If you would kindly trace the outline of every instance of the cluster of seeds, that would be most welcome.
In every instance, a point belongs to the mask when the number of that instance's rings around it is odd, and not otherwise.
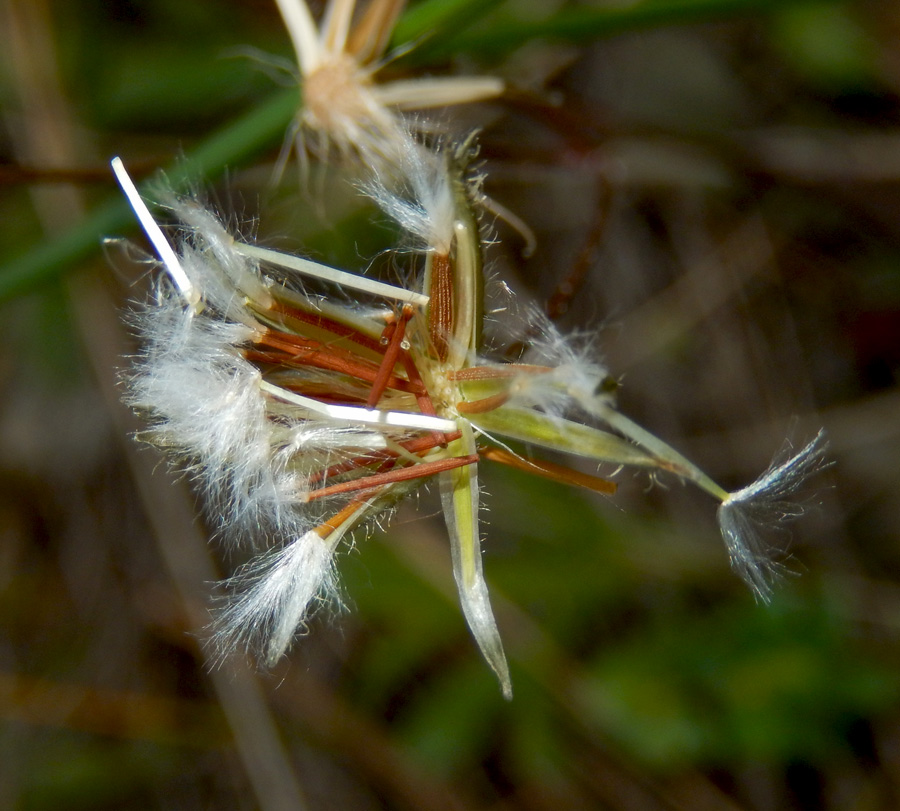
[[[112,167],[165,267],[153,298],[133,316],[143,347],[130,376],[129,401],[149,418],[148,439],[176,456],[201,488],[213,523],[227,543],[250,550],[252,560],[227,583],[232,599],[217,618],[213,637],[220,651],[250,647],[269,665],[283,655],[318,603],[337,599],[334,554],[347,533],[386,511],[424,482],[437,481],[462,609],[476,641],[507,696],[512,695],[508,669],[482,569],[479,523],[478,461],[485,457],[594,491],[613,493],[616,486],[602,478],[513,453],[506,439],[611,465],[662,470],[700,486],[720,503],[719,520],[733,566],[763,600],[778,565],[764,548],[761,529],[796,512],[786,503],[801,481],[824,463],[821,436],[737,493],[728,493],[681,455],[616,410],[606,369],[538,312],[531,315],[530,347],[516,363],[485,356],[482,349],[483,244],[477,215],[482,198],[467,169],[473,150],[471,139],[455,145],[413,132],[400,111],[483,99],[503,91],[496,79],[422,79],[377,86],[374,75],[403,1],[374,0],[358,15],[353,0],[332,1],[319,28],[302,0],[277,0],[298,54],[304,101],[297,132],[313,136],[315,152],[355,162],[361,190],[404,232],[415,269],[406,285],[390,284],[241,241],[196,200],[169,194],[159,201],[180,225],[174,247],[152,217],[118,158]]]

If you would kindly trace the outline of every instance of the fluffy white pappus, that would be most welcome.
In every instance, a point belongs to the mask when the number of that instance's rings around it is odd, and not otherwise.
[[[718,521],[729,555],[732,567],[747,583],[759,599],[768,603],[772,593],[771,583],[782,567],[772,556],[772,551],[765,541],[766,534],[802,514],[803,506],[792,500],[801,485],[812,475],[828,466],[825,456],[828,447],[822,431],[797,453],[785,459],[776,459],[766,472],[750,485],[729,495],[718,508]]]
[[[425,249],[447,254],[451,248],[457,215],[452,182],[446,157],[440,152],[433,152],[409,137],[405,141],[402,149],[398,149],[398,161],[389,174],[385,171],[379,172],[373,180],[362,185],[362,191],[374,200],[378,206]]]
[[[384,435],[369,430],[324,425],[301,418],[295,424],[283,425],[283,415],[272,425],[270,441],[270,456],[265,476],[260,476],[253,482],[255,486],[249,494],[255,503],[254,509],[234,518],[236,524],[231,531],[239,530],[251,537],[266,534],[276,538],[295,537],[335,514],[335,503],[330,499],[320,499],[313,505],[308,502],[312,476],[334,465],[375,450],[383,450],[388,444]]]
[[[388,448],[388,440],[384,433],[356,426],[343,425],[333,421],[322,420],[314,422],[305,421],[300,424],[292,426],[284,439],[286,451],[292,455],[307,455],[332,454],[342,451],[345,456],[356,455]],[[322,464],[317,462],[321,469]]]
[[[200,250],[186,244],[181,246],[180,257],[181,266],[195,288],[200,291],[202,304],[205,309],[210,308],[230,322],[239,323],[252,328],[259,328],[258,322],[248,309],[246,296],[241,292],[221,269],[215,260],[211,259]]]
[[[607,368],[596,360],[591,339],[582,335],[564,336],[541,310],[530,308],[527,314],[529,348],[522,358],[522,363],[551,367],[551,371],[542,374],[524,373],[514,378],[510,390],[510,403],[522,407],[537,408],[551,416],[562,417],[576,409],[595,416],[597,402],[610,403],[611,396],[605,391],[610,378]]]
[[[269,540],[298,536],[315,524],[318,516],[302,510],[302,496],[308,489],[308,479],[305,474],[294,469],[292,456],[282,450],[273,450],[270,446],[268,455],[261,465],[228,469],[220,478],[220,484],[214,488],[203,470],[204,483],[207,487],[208,512],[212,520],[217,522],[220,535],[236,546],[244,543],[255,548],[265,545]]]
[[[217,215],[194,199],[170,194],[166,196],[165,203],[185,227],[182,249],[182,263],[189,262],[191,267],[185,269],[189,276],[195,275],[202,277],[190,279],[203,291],[207,301],[214,291],[225,290],[239,291],[245,296],[266,306],[272,302],[266,281],[260,272],[258,262],[242,254],[235,249],[235,238],[225,227]]]
[[[270,461],[271,427],[266,415],[266,400],[259,387],[260,374],[236,349],[252,334],[245,326],[190,313],[171,297],[145,309],[136,322],[144,341],[144,349],[129,380],[129,404],[151,415],[150,434],[157,444],[174,449],[189,461],[188,471],[200,482],[213,510],[220,512],[223,527],[233,523],[258,523],[258,495],[275,487]]]
[[[266,666],[272,667],[288,649],[292,641],[318,605],[325,602],[339,603],[333,558],[336,547],[345,530],[337,530],[324,539],[316,530],[309,530],[278,550],[255,559],[226,583],[232,593],[230,604],[216,616],[211,642],[222,657],[239,648],[261,653]]]
[[[240,347],[252,340],[258,329],[258,325],[248,325],[237,321],[225,320],[207,312],[198,314],[188,307],[164,277],[160,282],[153,300],[136,308],[129,320],[142,343],[141,364],[151,362],[161,356],[190,355],[200,355],[208,362],[231,362]]]

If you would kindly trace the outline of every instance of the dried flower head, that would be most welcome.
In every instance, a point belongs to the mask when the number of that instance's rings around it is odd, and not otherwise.
[[[333,145],[342,153],[358,153],[367,161],[393,158],[395,151],[407,138],[407,128],[397,112],[423,110],[493,98],[503,93],[503,81],[489,77],[450,77],[424,78],[376,83],[375,76],[389,58],[385,55],[396,20],[406,4],[405,0],[371,0],[363,12],[358,14],[355,0],[329,0],[321,24],[317,27],[305,0],[276,0],[295,49],[300,72],[303,100],[300,122],[303,129],[319,137],[318,146],[323,149]]]
[[[391,509],[401,498],[426,481],[437,478],[462,610],[474,637],[507,697],[511,695],[509,672],[483,573],[480,544],[478,462],[484,457],[607,494],[616,487],[603,479],[511,453],[503,442],[510,439],[612,465],[668,471],[701,487],[720,501],[719,518],[733,565],[762,599],[767,598],[770,567],[751,519],[759,505],[781,505],[822,461],[822,437],[745,489],[730,495],[683,456],[615,410],[605,369],[590,357],[589,344],[564,338],[544,317],[531,319],[538,335],[522,362],[502,362],[482,356],[482,246],[466,169],[466,148],[434,151],[407,141],[407,151],[364,189],[405,231],[418,256],[418,270],[408,287],[391,285],[243,242],[230,235],[215,216],[193,200],[171,196],[167,203],[183,227],[174,251],[141,200],[119,161],[113,166],[169,274],[137,321],[146,346],[132,378],[131,403],[150,414],[152,441],[180,455],[204,492],[223,536],[254,551],[253,560],[229,581],[234,602],[219,616],[215,638],[223,651],[239,646],[258,649],[269,664],[281,657],[318,602],[337,599],[332,559],[341,540],[364,521]]]

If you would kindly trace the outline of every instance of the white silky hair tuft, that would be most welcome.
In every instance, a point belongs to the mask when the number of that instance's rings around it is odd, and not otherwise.
[[[417,247],[449,254],[454,234],[454,224],[457,216],[456,206],[445,154],[429,150],[409,137],[404,140],[402,149],[398,149],[399,160],[390,173],[382,170],[369,182],[362,184],[361,188],[382,210],[419,243]]]
[[[194,272],[204,275],[200,283],[217,281],[210,276],[219,276],[218,285],[224,284],[233,290],[266,306],[272,301],[265,279],[260,274],[258,262],[238,251],[235,246],[235,240],[216,214],[193,198],[166,194],[164,201],[183,225],[182,251],[188,255],[191,249],[201,254],[203,260],[209,262],[209,272],[203,273],[203,264],[195,263]],[[209,288],[201,286],[205,298],[209,300]]]
[[[803,506],[792,499],[802,484],[812,475],[828,466],[826,458],[827,443],[821,430],[818,435],[797,453],[785,459],[776,459],[763,475],[748,486],[728,495],[718,509],[718,521],[730,558],[732,567],[747,583],[759,599],[768,603],[772,594],[771,581],[783,567],[773,557],[764,537],[766,533],[803,514]]]
[[[266,417],[266,401],[259,387],[260,373],[241,356],[237,348],[252,332],[245,326],[191,313],[172,296],[162,299],[136,318],[145,347],[129,380],[129,404],[149,414],[151,425],[150,432],[159,444],[172,448],[188,460],[188,470],[199,483],[221,527],[258,524],[260,495],[276,487],[270,463],[271,425]]]
[[[229,604],[215,617],[211,642],[222,658],[239,649],[259,650],[266,665],[271,668],[288,650],[293,640],[319,605],[325,603],[340,604],[339,594],[333,559],[338,543],[356,523],[352,518],[323,538],[316,529],[303,532],[283,547],[254,560],[226,582],[231,592]],[[364,505],[357,513],[357,518],[365,509]]]
[[[549,372],[535,374],[528,372],[515,377],[510,388],[510,403],[515,406],[537,408],[551,416],[562,417],[575,410],[595,415],[598,397],[607,403],[610,397],[602,393],[609,374],[606,367],[596,359],[593,342],[580,335],[565,336],[559,330],[541,310],[532,307],[527,309],[526,314],[528,348],[521,360],[526,364],[551,367]]]

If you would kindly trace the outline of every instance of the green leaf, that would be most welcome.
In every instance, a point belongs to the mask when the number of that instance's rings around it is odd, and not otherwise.
[[[447,32],[458,32],[468,27],[494,8],[502,4],[505,0],[425,0],[407,10],[397,24],[393,33],[392,40],[393,47],[402,47],[424,38],[435,40],[439,34],[443,35]],[[417,48],[421,56],[429,55],[442,46],[438,43],[433,41]]]

